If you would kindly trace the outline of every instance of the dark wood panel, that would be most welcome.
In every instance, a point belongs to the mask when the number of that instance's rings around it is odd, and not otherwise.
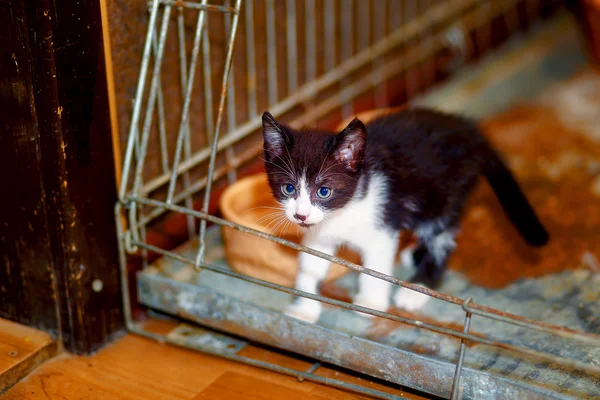
[[[47,205],[41,178],[42,166],[39,159],[40,141],[34,98],[32,56],[29,46],[29,33],[22,1],[0,3],[0,58],[0,100],[2,106],[2,133],[0,137],[0,174],[1,178],[0,213],[0,316],[23,323],[41,328],[57,336],[59,331],[59,326],[54,298],[54,261],[49,240],[46,216]]]
[[[3,316],[59,333],[66,349],[78,353],[89,353],[100,347],[123,328],[119,283],[117,250],[113,208],[117,199],[116,192],[100,8],[99,0],[85,2],[44,0],[34,1],[12,1],[10,11],[6,10],[0,18],[8,20],[0,29],[9,46],[2,45],[3,59],[12,59],[14,63],[2,63],[2,95],[8,98],[2,104],[10,104],[5,123],[9,135],[1,135],[0,159],[5,193],[0,202],[5,221],[2,242],[6,267],[0,274],[0,282],[7,282],[7,295],[1,293]]]
[[[46,192],[55,212],[48,214],[54,253],[62,275],[58,296],[60,307],[64,345],[70,350],[79,353],[92,352],[123,326],[120,305],[117,246],[113,210],[117,198],[115,180],[100,9],[99,0],[82,2],[52,0],[36,1],[35,13],[36,25],[45,29],[36,35],[40,63],[52,56],[54,65],[40,65],[40,71],[35,74],[40,88],[44,88],[46,96],[37,96],[38,118],[45,118],[40,132]],[[45,31],[52,34],[52,42],[43,39]],[[91,289],[94,281],[103,288],[98,291]]]

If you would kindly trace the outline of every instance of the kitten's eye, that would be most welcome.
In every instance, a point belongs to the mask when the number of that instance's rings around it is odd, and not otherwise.
[[[332,193],[332,189],[326,187],[322,187],[318,189],[316,193],[318,198],[322,199],[326,199],[330,197]]]
[[[295,188],[293,185],[288,183],[289,184],[283,184],[281,187],[281,189],[282,193],[288,196],[294,195],[296,193],[296,189]]]

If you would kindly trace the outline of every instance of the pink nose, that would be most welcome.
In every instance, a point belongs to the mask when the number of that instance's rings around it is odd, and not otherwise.
[[[308,217],[310,215],[301,215],[297,213],[295,215],[294,213],[294,218],[295,218],[301,221],[305,221]]]

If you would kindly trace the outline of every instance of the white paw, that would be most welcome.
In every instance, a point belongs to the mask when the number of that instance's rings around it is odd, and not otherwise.
[[[285,308],[284,313],[289,316],[309,323],[315,323],[319,318],[322,310],[322,306],[319,302],[302,298],[300,298],[290,305]]]
[[[394,296],[394,302],[397,307],[403,309],[407,311],[416,311],[422,308],[429,300],[430,296],[402,287],[400,287],[396,292]]]
[[[408,247],[401,251],[400,255],[400,259],[402,267],[405,268],[415,268],[414,261],[414,257],[413,257],[416,246],[413,245]]]
[[[388,310],[390,303],[389,299],[386,295],[385,297],[380,296],[368,295],[364,295],[358,294],[353,302],[354,304],[379,311],[384,312]],[[360,312],[357,311],[360,315],[371,318],[374,317],[373,315]]]

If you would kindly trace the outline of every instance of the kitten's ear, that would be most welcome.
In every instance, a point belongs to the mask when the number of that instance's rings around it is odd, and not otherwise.
[[[337,144],[334,156],[337,160],[344,163],[347,169],[355,173],[362,163],[366,146],[367,134],[366,128],[362,122],[355,118],[349,124],[346,128],[337,135]]]
[[[275,157],[280,157],[283,153],[285,147],[288,141],[288,136],[284,129],[274,118],[269,112],[264,112],[262,118],[263,127],[264,149],[266,159],[270,161]]]

